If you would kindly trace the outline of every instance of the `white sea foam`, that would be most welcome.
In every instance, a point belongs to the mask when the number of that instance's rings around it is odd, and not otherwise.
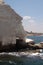
[[[33,53],[29,54],[32,56],[36,56],[39,55],[38,51],[37,53]]]
[[[15,64],[16,65],[16,63],[12,61],[9,61],[10,64]]]
[[[41,58],[42,60],[43,58],[43,53],[40,53],[36,52],[38,53],[34,53],[24,52],[11,52],[7,53],[3,52],[4,53],[0,53],[0,55],[8,55],[20,57],[23,56],[30,58],[28,57],[36,57],[36,56]]]

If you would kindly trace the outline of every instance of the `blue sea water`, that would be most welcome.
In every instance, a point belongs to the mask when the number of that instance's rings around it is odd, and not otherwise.
[[[16,60],[12,61],[4,61],[0,62],[0,65],[43,65],[43,60],[42,59],[34,58],[24,58],[24,59],[20,61],[20,60],[16,62],[14,61]]]
[[[12,62],[11,60],[7,61],[9,60],[4,60],[2,61],[1,59],[0,64],[1,65],[43,65],[43,55],[42,57],[37,55],[33,56],[34,55],[30,55],[26,57],[15,57],[15,58]],[[12,59],[13,59],[13,58],[12,57]]]
[[[35,42],[36,43],[38,43],[43,42],[43,36],[28,36],[27,38],[33,39]]]
[[[0,59],[0,65],[43,65],[43,52],[42,53],[32,53],[33,54],[25,53],[25,52],[21,52],[19,53],[19,52],[13,52],[13,53],[11,53],[9,52],[9,53],[2,53],[2,56],[4,54],[5,57],[5,60],[2,59]],[[28,38],[33,39],[37,43],[43,42],[43,36],[29,36]],[[9,57],[8,56],[6,57],[5,54],[9,55]],[[7,60],[7,57],[10,58]],[[10,56],[11,56],[11,59]],[[43,49],[42,49],[43,50]]]

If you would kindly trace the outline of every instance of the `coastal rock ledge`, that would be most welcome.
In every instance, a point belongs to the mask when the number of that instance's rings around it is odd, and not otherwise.
[[[30,42],[27,43],[21,39],[16,41],[18,42],[15,44],[10,43],[9,45],[2,45],[2,42],[0,40],[0,52],[15,52],[19,51],[23,50],[21,51],[25,50],[25,52],[28,48],[28,50],[32,50],[43,49],[43,45],[42,47],[43,43],[37,44],[37,45],[33,42],[30,43]]]

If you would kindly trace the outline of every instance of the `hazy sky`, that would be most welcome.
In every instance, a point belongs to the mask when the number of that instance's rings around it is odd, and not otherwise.
[[[3,0],[12,7],[17,13],[23,17],[23,22],[22,20],[23,23],[24,29],[28,31],[41,32],[43,32],[43,0]]]

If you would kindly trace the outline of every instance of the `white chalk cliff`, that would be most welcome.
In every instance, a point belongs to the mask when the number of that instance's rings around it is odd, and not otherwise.
[[[3,44],[7,44],[9,42],[13,42],[11,43],[16,44],[16,39],[17,37],[23,39],[25,38],[25,32],[23,28],[21,20],[22,20],[22,17],[17,14],[11,7],[3,2],[3,0],[0,0],[0,41],[4,42],[3,43]]]

